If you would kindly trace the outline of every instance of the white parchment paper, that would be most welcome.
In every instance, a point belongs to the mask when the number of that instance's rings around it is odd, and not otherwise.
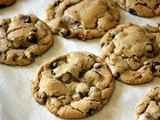
[[[37,57],[35,61],[31,65],[25,66],[19,67],[21,66],[11,66],[0,64],[0,120],[59,120],[62,118],[59,118],[50,113],[45,107],[36,103],[31,94],[30,85],[30,81],[33,75],[38,68],[40,64],[56,56],[64,54],[71,51],[79,51],[81,50],[91,52],[98,55],[100,51],[99,43],[100,39],[90,40],[84,42],[74,39],[69,40],[62,38],[58,36],[54,36],[55,39],[54,46],[49,49],[46,53],[41,56]],[[153,81],[142,85],[126,85],[118,81],[116,81],[115,89],[108,103],[98,112],[90,117],[85,118],[84,120],[98,120],[96,119],[103,120],[133,120],[134,111],[136,103],[142,96],[152,88],[156,86],[160,86],[160,78],[155,78]],[[0,9],[0,19],[10,17],[17,13],[25,14],[32,13],[38,17],[43,20],[44,15],[44,11],[46,7],[51,0],[17,0],[16,4],[4,9]],[[119,23],[130,22],[135,23],[140,25],[149,24],[154,26],[159,22],[160,24],[160,17],[150,18],[149,19],[140,17],[134,16],[120,9],[121,17],[121,22]]]

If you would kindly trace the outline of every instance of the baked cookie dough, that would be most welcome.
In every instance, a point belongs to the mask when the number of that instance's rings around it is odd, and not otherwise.
[[[160,88],[158,87],[156,87],[154,88],[141,99],[138,102],[136,106],[135,113],[135,120],[160,120]]]
[[[114,80],[106,64],[98,57],[90,53],[86,52],[72,52],[65,55],[60,56],[49,61],[41,65],[37,72],[31,81],[31,85],[32,93],[36,101],[40,104],[45,104],[48,110],[58,116],[65,118],[81,118],[85,117],[94,113],[103,107],[108,100],[114,88]]]
[[[0,0],[0,8],[3,8],[11,5],[15,3],[17,1],[15,0]]]
[[[101,48],[102,49],[100,55],[106,62],[111,70],[112,73],[115,78],[127,84],[140,84],[153,80],[154,74],[158,76],[159,76],[160,64],[160,57],[158,56],[160,53],[159,54],[160,48],[160,31],[158,28],[147,25],[145,26],[141,26],[135,25],[131,23],[127,23],[120,25],[115,28],[108,31],[103,37],[100,42]]]
[[[119,5],[121,8],[125,10],[134,15],[140,16],[143,17],[152,17],[159,16],[160,14],[160,0],[115,0]]]
[[[119,12],[117,8],[117,4],[112,0],[53,0],[49,5],[46,10],[46,14],[45,15],[46,23],[50,26],[53,33],[58,34],[64,37],[71,38],[76,38],[84,41],[85,40],[93,38],[98,38],[104,35],[107,30],[114,27],[118,24],[120,17],[120,16]]]
[[[4,63],[10,65],[25,65],[29,64],[33,61],[34,57],[43,53],[51,46],[53,42],[53,38],[52,33],[49,27],[42,21],[38,19],[35,15],[31,14],[27,15],[17,14],[11,18],[5,19],[0,20],[0,63]]]

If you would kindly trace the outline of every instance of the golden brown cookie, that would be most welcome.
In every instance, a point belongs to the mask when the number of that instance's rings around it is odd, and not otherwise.
[[[71,38],[76,38],[81,40],[85,40],[93,38],[98,38],[104,35],[107,30],[116,26],[120,20],[120,16],[119,12],[117,8],[117,4],[112,0],[53,0],[49,5],[46,10],[46,23],[50,26],[53,33],[58,34],[64,37]]]
[[[159,16],[160,14],[160,0],[115,0],[119,5],[121,8],[125,10],[134,15],[140,16],[143,17],[152,17]]]
[[[47,109],[54,114],[63,118],[82,118],[90,115],[94,113],[103,107],[106,103],[111,95],[114,88],[114,80],[109,69],[103,60],[93,54],[86,52],[73,52],[54,58],[47,62],[41,65],[37,72],[31,81],[31,85],[32,93],[36,101],[40,104],[46,105]]]
[[[129,23],[125,23],[125,24],[120,25],[115,28],[108,31],[103,37],[100,42],[102,51],[101,49],[100,57],[102,57],[106,62],[111,70],[112,73],[115,78],[127,84],[140,84],[153,80],[154,75],[158,76],[160,68],[159,69],[160,63],[160,59],[158,55],[160,54],[160,31],[158,28],[147,25],[145,26],[140,26],[133,24]]]
[[[27,65],[31,63],[34,59],[34,57],[40,55],[46,51],[52,44],[53,42],[53,38],[52,33],[49,27],[42,21],[35,16],[36,15],[31,14],[27,15],[17,14],[12,17],[13,18],[4,19],[0,20],[0,63],[4,63],[10,65]]]

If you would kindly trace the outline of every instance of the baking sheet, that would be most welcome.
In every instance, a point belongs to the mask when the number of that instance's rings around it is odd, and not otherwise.
[[[50,113],[45,107],[36,103],[32,96],[29,83],[35,71],[38,69],[39,65],[53,57],[64,54],[71,51],[81,51],[81,50],[90,52],[98,55],[100,51],[99,43],[100,39],[89,40],[85,42],[80,41],[75,39],[70,40],[62,38],[58,36],[54,36],[55,40],[54,45],[46,53],[41,56],[37,57],[34,62],[30,65],[26,66],[11,66],[0,64],[0,120],[59,120],[62,118],[59,118]],[[110,99],[106,105],[98,112],[90,117],[85,118],[84,120],[98,120],[96,119],[105,120],[133,120],[134,111],[136,103],[142,96],[152,88],[156,86],[160,86],[160,78],[155,78],[153,81],[142,85],[126,85],[118,81],[116,81],[115,89]],[[44,11],[46,7],[51,0],[17,0],[16,4],[15,4],[10,7],[4,9],[0,9],[0,19],[10,17],[17,13],[25,14],[32,13],[39,17],[42,21],[44,16]],[[120,23],[129,22],[135,23],[140,25],[149,24],[154,26],[159,22],[160,24],[160,17],[151,18],[147,19],[131,15],[124,11],[120,10],[121,15],[121,19]]]

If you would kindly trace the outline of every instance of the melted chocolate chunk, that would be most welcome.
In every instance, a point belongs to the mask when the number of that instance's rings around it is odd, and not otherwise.
[[[66,29],[62,29],[60,32],[60,35],[64,37],[66,37],[70,35],[71,34],[70,30]]]
[[[16,53],[15,55],[14,53],[13,60],[15,60],[19,57]]]
[[[55,75],[57,74],[53,71],[51,71],[51,74]]]
[[[95,114],[95,110],[92,108],[90,108],[87,113],[89,115],[93,114],[94,112]]]
[[[1,4],[0,7],[0,9],[7,7],[5,4]]]
[[[75,38],[82,40],[84,39],[84,35],[82,34],[77,34],[76,33]]]
[[[38,87],[37,86],[36,91],[39,91],[40,87]]]
[[[153,62],[151,66],[152,71],[156,71],[156,66],[160,65],[160,62]]]
[[[27,23],[31,23],[31,19],[30,16],[21,16],[21,18],[20,18],[22,22]]]
[[[128,11],[130,13],[134,15],[137,15],[137,13],[133,8],[129,8]]]
[[[36,35],[35,34],[31,34],[28,38],[28,41],[32,43],[35,43],[36,44],[38,40]]]
[[[58,61],[57,61],[53,63],[51,67],[53,68],[51,69],[54,69],[58,67]]]
[[[113,33],[110,34],[110,35],[112,38],[113,40],[115,38],[115,34]]]
[[[101,43],[101,49],[105,44],[106,43]]]
[[[45,104],[48,97],[46,93],[43,93],[41,97],[41,99],[42,99]]]
[[[59,0],[54,3],[54,7],[56,7],[62,2]]]
[[[82,99],[83,98],[86,97],[88,95],[88,91],[87,93],[83,93],[79,92],[78,93]]]
[[[84,71],[83,71],[79,72],[78,78],[79,76],[80,78],[84,75]]]

